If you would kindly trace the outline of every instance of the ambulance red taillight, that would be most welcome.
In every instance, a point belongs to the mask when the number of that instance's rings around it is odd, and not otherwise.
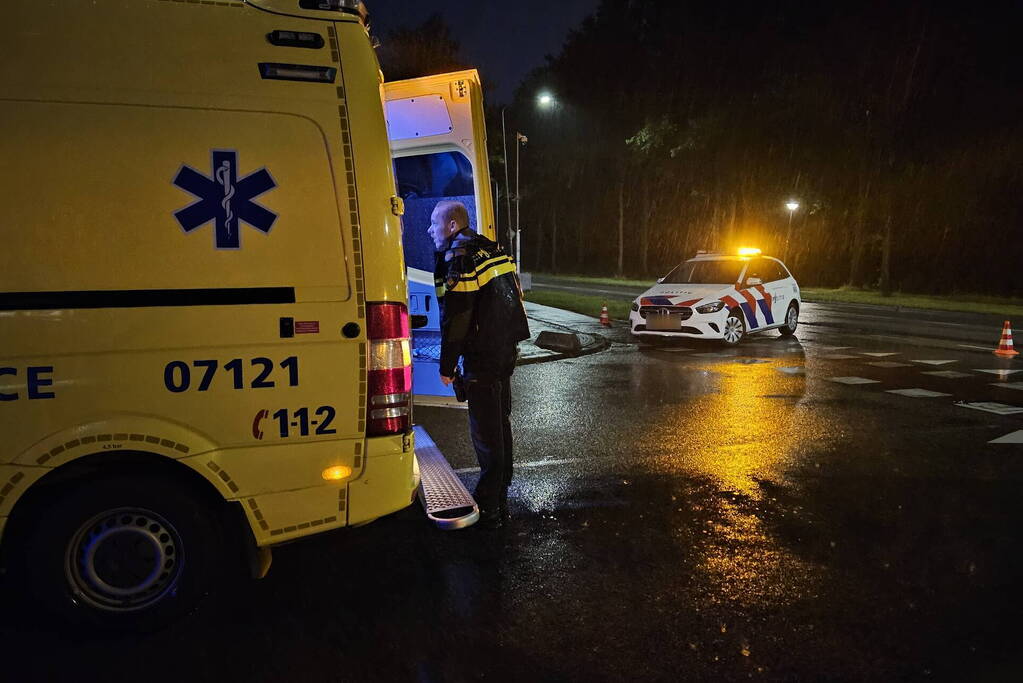
[[[402,433],[411,428],[411,397],[412,387],[409,314],[406,305],[401,303],[368,303],[367,308],[367,319],[369,347],[367,426],[367,435],[374,436]]]

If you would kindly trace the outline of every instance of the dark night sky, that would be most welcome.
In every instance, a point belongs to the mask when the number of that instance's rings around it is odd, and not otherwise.
[[[480,71],[483,80],[493,87],[489,95],[490,104],[507,102],[522,79],[532,68],[542,65],[546,54],[557,54],[570,29],[577,27],[583,18],[595,10],[599,0],[437,0],[431,2],[420,0],[367,0],[375,34],[384,40],[389,31],[400,27],[417,25],[433,13],[440,13],[451,27],[461,46],[463,56]]]

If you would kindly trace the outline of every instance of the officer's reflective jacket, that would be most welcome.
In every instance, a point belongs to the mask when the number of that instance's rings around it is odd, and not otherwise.
[[[520,288],[513,261],[500,245],[467,228],[455,235],[448,250],[436,253],[435,280],[438,299],[441,303],[441,323],[442,337],[440,374],[452,377],[460,357],[464,357],[465,372],[470,375],[487,374],[506,376],[514,369],[518,342],[530,337]]]

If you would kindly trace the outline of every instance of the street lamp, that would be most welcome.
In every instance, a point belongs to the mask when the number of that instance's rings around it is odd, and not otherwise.
[[[520,195],[519,191],[520,169],[520,147],[528,141],[527,137],[520,132],[516,132],[516,181],[514,234],[512,230],[511,195],[509,184],[509,167],[506,143],[507,139],[505,117],[506,107],[502,107],[501,113],[502,125],[502,144],[505,161],[505,174],[506,202],[509,236],[510,241],[514,235],[514,245],[516,266],[521,271],[520,225],[519,221],[520,213]],[[558,104],[556,99],[549,91],[541,91],[536,98],[537,107],[544,109],[552,109]]]
[[[511,202],[509,178],[509,162],[506,143],[507,139],[505,121],[505,112],[507,107],[502,107],[501,111],[502,133],[502,142],[504,161],[505,189],[505,194],[507,214],[507,226],[509,242],[509,247],[511,247],[512,233],[511,208]],[[497,207],[498,212],[500,207]]]
[[[519,152],[520,148],[528,142],[528,137],[519,132],[516,132],[516,181],[515,204],[516,209],[515,214],[515,259],[517,267],[521,273],[521,245],[520,222],[520,191],[519,187],[520,177],[520,167]]]
[[[785,205],[785,206],[789,212],[789,218],[784,249],[783,260],[788,260],[790,241],[791,243],[792,229],[792,220],[794,212],[800,208],[800,203],[794,199],[790,199]]]

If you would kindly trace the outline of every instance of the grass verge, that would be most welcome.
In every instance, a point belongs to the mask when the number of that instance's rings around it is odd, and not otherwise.
[[[622,278],[604,277],[594,277],[581,275],[538,273],[533,274],[539,276],[546,280],[584,282],[588,284],[647,288],[655,284],[656,278],[638,280]]]
[[[807,301],[826,303],[856,303],[947,311],[981,313],[1003,316],[1023,317],[1023,301],[1017,299],[993,297],[977,295],[931,296],[926,295],[895,293],[886,297],[876,290],[866,290],[850,288],[801,288],[802,297]]]
[[[602,297],[546,290],[533,290],[525,294],[525,299],[535,303],[571,311],[594,317],[599,317],[602,305],[606,301],[611,319],[627,320],[629,314],[630,302],[617,300],[606,300]]]

